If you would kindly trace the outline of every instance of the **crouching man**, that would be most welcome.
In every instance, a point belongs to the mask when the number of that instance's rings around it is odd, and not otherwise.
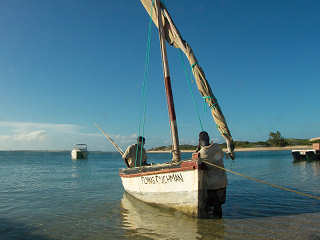
[[[137,139],[137,144],[133,144],[128,147],[122,157],[125,160],[129,167],[135,167],[147,165],[147,157],[146,152],[143,146],[144,146],[145,142],[145,138],[141,136],[140,135]]]

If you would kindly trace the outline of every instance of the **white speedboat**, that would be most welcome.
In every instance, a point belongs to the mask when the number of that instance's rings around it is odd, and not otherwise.
[[[73,147],[72,151],[71,152],[71,157],[73,160],[80,159],[87,159],[88,155],[87,146],[86,144],[75,144]]]

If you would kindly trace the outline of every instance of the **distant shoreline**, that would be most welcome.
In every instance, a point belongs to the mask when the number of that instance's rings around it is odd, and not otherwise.
[[[296,145],[296,146],[276,147],[259,147],[241,148],[237,148],[236,147],[235,152],[244,152],[263,151],[281,151],[299,149],[303,150],[308,149],[312,149],[312,145]],[[0,150],[0,152],[70,152],[70,150]],[[169,150],[148,150],[145,152],[150,153],[171,153],[171,151]],[[115,151],[102,151],[96,150],[94,151],[90,151],[88,152],[97,153],[118,153]],[[195,152],[195,150],[181,150],[181,152],[192,153],[190,152]],[[224,148],[223,151],[226,151],[226,148]]]
[[[281,151],[299,149],[312,149],[312,146],[310,145],[299,145],[297,146],[276,147],[266,147],[242,148],[235,148],[235,152],[245,152],[264,151]],[[147,151],[147,153],[169,153],[172,151],[166,150],[150,150],[152,151]],[[195,150],[181,150],[181,152],[195,152]],[[224,151],[228,150],[224,148],[223,151]]]

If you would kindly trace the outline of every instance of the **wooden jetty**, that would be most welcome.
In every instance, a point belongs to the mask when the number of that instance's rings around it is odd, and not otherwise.
[[[301,149],[292,150],[292,154],[294,161],[294,162],[301,161],[320,161],[320,143],[313,143],[312,148],[313,149],[305,149],[301,150]]]

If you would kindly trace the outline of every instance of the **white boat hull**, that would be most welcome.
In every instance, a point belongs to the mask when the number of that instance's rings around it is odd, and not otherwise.
[[[83,151],[76,149],[75,149],[71,151],[71,157],[73,160],[80,159],[87,159],[88,155],[88,152],[87,151]]]
[[[206,200],[206,191],[204,191],[204,170],[199,167],[197,161],[188,160],[190,161],[182,161],[179,165],[169,164],[162,164],[155,167],[151,166],[129,169],[124,169],[120,170],[120,175],[125,191],[136,198],[145,202],[160,205],[178,210],[190,215],[197,217],[203,217],[203,210]]]

